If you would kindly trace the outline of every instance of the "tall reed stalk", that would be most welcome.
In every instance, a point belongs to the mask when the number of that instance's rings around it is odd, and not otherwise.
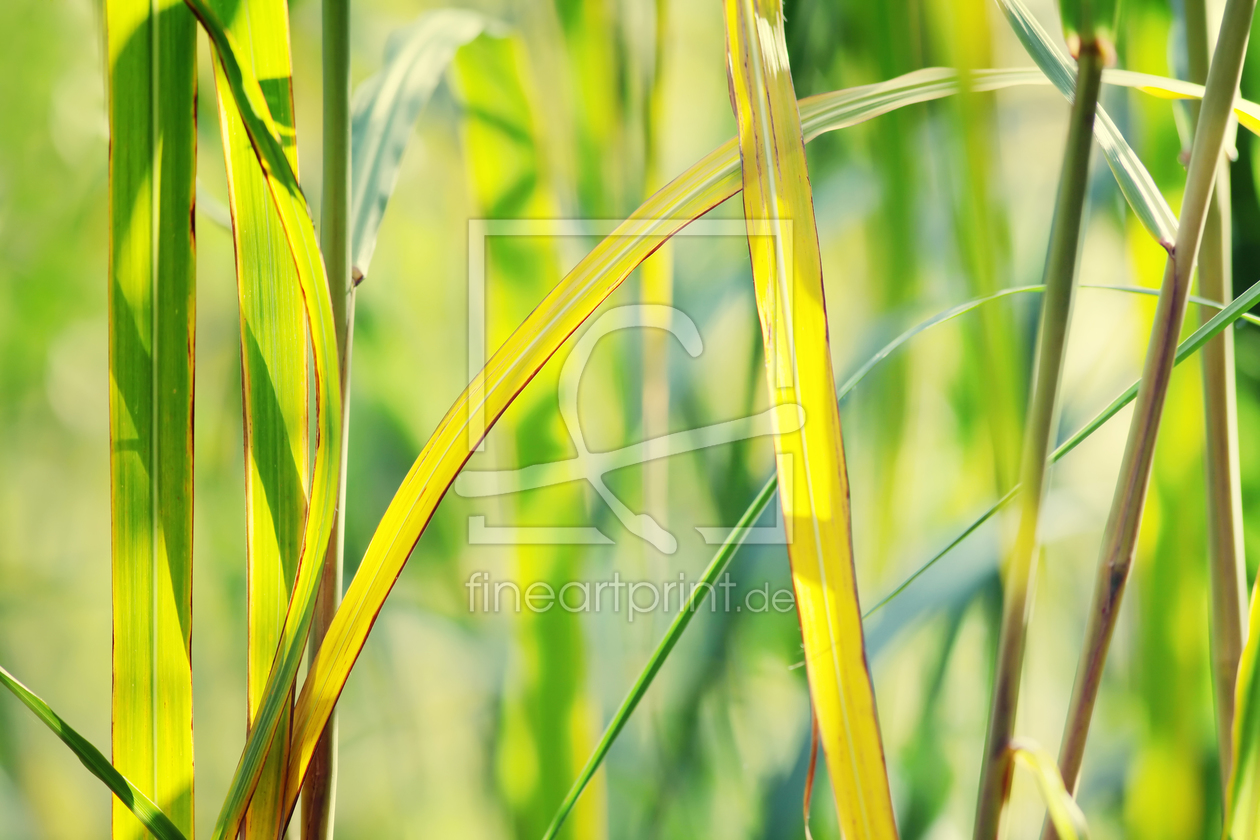
[[[1191,277],[1209,215],[1209,204],[1217,178],[1226,134],[1238,88],[1256,0],[1228,0],[1195,131],[1175,245],[1169,255],[1124,456],[1104,537],[1095,590],[1059,756],[1061,774],[1069,791],[1076,790],[1092,713],[1102,676],[1103,667],[1131,567],[1150,479],[1156,438],[1174,360],[1177,341],[1184,319]],[[1047,828],[1047,837],[1054,838],[1053,827]]]
[[[1080,44],[1077,81],[1044,274],[1045,285],[1032,394],[1023,446],[1018,528],[1005,572],[1003,611],[996,672],[982,770],[975,828],[976,840],[996,838],[1001,814],[1009,790],[1013,766],[1010,745],[1012,740],[1036,566],[1040,512],[1046,486],[1047,460],[1059,413],[1059,396],[1067,333],[1072,309],[1081,230],[1086,197],[1095,112],[1101,82],[1103,57],[1098,41],[1091,35]]]
[[[343,584],[347,458],[350,408],[349,393],[355,293],[350,251],[351,197],[350,164],[351,153],[349,0],[323,0],[322,12],[323,72],[323,173],[320,226],[320,246],[324,259],[336,333],[340,388],[342,396],[340,426],[342,446],[338,477],[338,494],[332,534],[326,552],[310,637],[310,657],[315,657],[340,602]],[[337,716],[333,711],[316,747],[303,789],[302,808],[302,837],[306,840],[326,840],[333,835],[337,769]]]
[[[1226,330],[1206,345],[1201,356],[1205,407],[1207,518],[1211,600],[1209,616],[1219,762],[1223,786],[1228,780],[1232,759],[1232,736],[1236,677],[1245,637],[1247,598],[1236,402],[1233,330]],[[1226,304],[1232,300],[1231,200],[1228,163],[1222,159],[1205,221],[1198,267],[1200,296]],[[1205,0],[1184,0],[1187,63],[1190,81],[1205,84],[1213,38],[1208,28]],[[1197,123],[1201,109],[1197,101],[1189,102],[1193,122]],[[1213,316],[1206,306],[1200,310],[1204,323]]]

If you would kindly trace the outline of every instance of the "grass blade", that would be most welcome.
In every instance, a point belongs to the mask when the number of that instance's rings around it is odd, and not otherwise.
[[[298,561],[306,502],[308,447],[308,400],[306,326],[294,262],[263,173],[221,69],[216,64],[216,82],[222,136],[224,140],[241,317],[247,553],[247,721],[253,725],[279,641]],[[238,6],[227,28],[235,37],[251,46],[242,58],[257,77],[275,80],[264,92],[271,115],[284,129],[284,150],[293,168],[297,166],[292,95],[287,4],[280,0],[262,0]],[[293,695],[290,691],[278,725],[279,734],[267,756],[244,822],[243,840],[270,840],[280,835],[285,773]]]
[[[686,604],[673,619],[665,634],[611,720],[592,754],[574,782],[544,835],[542,840],[553,840],[584,790],[640,702],[699,607],[715,585],[777,489],[777,479],[773,476],[761,489],[723,544],[718,550],[692,590]]]
[[[292,808],[314,743],[361,650],[375,618],[436,505],[468,457],[477,440],[460,440],[470,435],[469,411],[478,420],[472,436],[480,437],[571,332],[654,250],[685,225],[740,191],[738,148],[733,140],[722,145],[656,193],[579,262],[494,355],[481,376],[454,404],[425,446],[386,511],[326,638],[298,699],[287,801]],[[954,71],[937,68],[918,71],[892,81],[809,97],[800,101],[801,129],[806,140],[874,118],[893,109],[954,94],[959,89]],[[994,90],[1016,85],[1041,83],[1045,77],[1032,70],[999,70],[977,75],[973,89]]]
[[[189,837],[193,828],[193,756],[191,646],[192,520],[192,427],[195,264],[192,218],[195,190],[195,23],[179,3],[138,0],[109,0],[105,6],[109,57],[109,109],[111,129],[109,303],[113,633],[112,741],[115,766],[169,813],[175,825]],[[142,837],[144,828],[120,800],[113,806],[113,837]]]
[[[1079,807],[1067,789],[1052,756],[1037,745],[1023,738],[1011,742],[1009,749],[1011,763],[1021,764],[1031,771],[1047,808],[1050,821],[1063,840],[1088,840],[1088,830],[1085,818]]]
[[[1191,297],[1192,302],[1218,313],[1178,347],[1174,363],[1178,365],[1239,319],[1260,327],[1260,317],[1250,315],[1246,310],[1260,300],[1260,282],[1229,307],[1223,310],[1219,304],[1200,297]],[[989,520],[998,510],[1015,497],[1020,488],[1018,484],[1009,490],[983,514],[939,552],[923,564],[863,614],[867,618],[898,595],[930,568]],[[1139,388],[1136,382],[1050,454],[1051,464],[1060,460],[1133,400]],[[919,332],[1006,294],[1041,290],[1040,285],[1018,288],[960,305],[927,321],[895,339],[870,361],[876,361]],[[1157,296],[1156,290],[1137,287],[1083,286],[1083,288],[1107,289]],[[840,400],[847,395],[850,384],[839,391]],[[859,372],[863,375],[873,366],[869,361]]]
[[[796,404],[805,411],[804,427],[774,436],[780,493],[811,696],[828,765],[843,835],[852,839],[897,837],[873,687],[868,668],[855,579],[847,474],[828,339],[819,247],[798,111],[787,56],[780,0],[725,0],[729,80],[739,129],[745,216],[765,352],[767,381],[771,404]]]
[[[224,840],[236,833],[262,770],[300,664],[337,502],[340,441],[341,396],[337,378],[336,335],[328,286],[310,212],[283,146],[284,132],[272,117],[256,76],[240,63],[236,44],[206,0],[186,0],[208,35],[251,142],[267,176],[268,188],[280,217],[295,263],[312,344],[315,379],[317,440],[308,509],[294,585],[275,658],[254,723],[215,826],[213,840]]]
[[[1220,38],[1212,62],[1193,145],[1175,248],[1170,252],[1125,451],[1100,554],[1098,576],[1060,753],[1060,771],[1069,790],[1075,790],[1103,667],[1135,550],[1150,478],[1156,440],[1185,311],[1192,276],[1238,88],[1256,0],[1229,0],[1225,9]]]
[[[1038,345],[1022,452],[1019,522],[1004,572],[1003,611],[974,830],[977,840],[996,837],[1003,807],[1008,796],[1012,776],[1010,742],[1013,735],[1021,681],[1027,628],[1032,606],[1031,585],[1035,576],[1042,502],[1048,485],[1048,453],[1058,425],[1060,404],[1059,394],[1073,304],[1088,184],[1096,106],[1101,85],[1104,46],[1087,20],[1083,32],[1074,33],[1080,54],[1078,71],[1044,274],[1045,289],[1038,333]],[[1073,4],[1063,3],[1065,13]]]
[[[185,836],[156,804],[113,766],[97,748],[70,726],[41,699],[0,666],[0,682],[37,716],[76,756],[90,772],[103,782],[114,794],[119,805],[132,813],[141,826],[161,840],[185,840]]]
[[[1104,109],[1098,107],[1095,134],[1124,196],[1144,226],[1166,249],[1171,248],[1176,237],[1177,221],[1157,187]],[[1012,29],[1036,64],[1062,94],[1070,99],[1075,86],[1075,72],[1068,59],[1059,52],[1050,38],[1021,0],[998,0]]]
[[[384,64],[380,72],[360,85],[354,94],[351,149],[352,187],[350,255],[357,282],[366,276],[385,209],[396,184],[399,168],[419,112],[423,109],[459,47],[477,37],[492,22],[476,12],[453,9],[439,9],[422,14],[414,23],[391,34],[386,46]]]

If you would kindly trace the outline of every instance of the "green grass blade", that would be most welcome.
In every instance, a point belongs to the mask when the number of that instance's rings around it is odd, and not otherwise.
[[[109,0],[105,7],[109,50],[110,184],[109,332],[113,587],[113,750],[116,766],[169,813],[174,823],[189,837],[193,828],[193,762],[191,645],[192,527],[192,433],[195,266],[192,218],[195,190],[195,23],[180,3],[140,0]],[[120,801],[113,808],[113,837],[139,838],[145,829]]]
[[[263,173],[221,69],[215,65],[221,132],[224,143],[240,306],[245,467],[247,594],[247,720],[253,724],[279,641],[298,562],[305,513],[308,452],[308,398],[306,325],[295,265]],[[251,48],[241,57],[256,76],[271,80],[264,92],[271,115],[283,129],[284,151],[294,169],[297,165],[292,94],[287,5],[283,0],[256,0],[236,7],[227,31]],[[244,822],[242,840],[270,840],[280,834],[292,691],[280,718],[278,737],[270,750]],[[216,9],[227,10],[226,0],[216,0]]]
[[[85,767],[113,792],[119,805],[129,811],[142,826],[160,840],[185,840],[185,836],[156,804],[112,765],[98,749],[71,727],[42,700],[0,666],[0,682],[37,716],[72,751]]]
[[[1179,345],[1174,364],[1180,364],[1200,349],[1214,337],[1240,319],[1260,327],[1260,317],[1249,314],[1246,310],[1260,302],[1260,283],[1257,283],[1227,307],[1221,309],[1218,303],[1199,297],[1191,297],[1192,301],[1206,308],[1219,310],[1217,314]],[[1020,488],[1016,484],[944,548],[924,563],[867,611],[864,616],[869,616],[889,602],[992,517],[1003,506],[1014,498]],[[1052,463],[1059,461],[1113,417],[1136,397],[1139,383],[1135,382],[1085,425],[1056,448],[1049,458]],[[1157,290],[1135,287],[1083,286],[1083,288],[1110,289],[1153,296],[1158,294]],[[986,298],[961,305],[950,311],[949,317],[955,317],[993,298]],[[933,319],[910,332],[917,333],[942,321]],[[1009,291],[1038,291],[1040,287],[1033,286]],[[905,334],[894,341],[899,344],[909,335]]]
[[[351,261],[357,280],[367,275],[385,209],[397,182],[398,170],[419,112],[424,108],[459,47],[477,37],[492,22],[477,12],[453,9],[440,9],[424,13],[413,23],[393,33],[387,43],[382,71],[361,84],[354,93],[352,125],[352,150]]]
[[[1098,106],[1095,134],[1124,196],[1144,226],[1166,249],[1171,247],[1176,237],[1177,221],[1152,178],[1103,108]],[[1062,94],[1070,100],[1075,86],[1075,71],[1021,0],[998,0],[1013,30],[1033,60]]]
[[[206,0],[186,0],[208,35],[251,142],[267,176],[269,192],[277,210],[295,262],[313,350],[316,402],[316,445],[308,511],[294,584],[276,656],[255,719],[216,824],[212,840],[225,840],[236,833],[260,775],[300,665],[336,507],[341,456],[341,396],[338,381],[337,341],[329,290],[309,208],[283,146],[284,129],[273,120],[257,77],[240,63],[235,42]]]
[[[761,489],[721,547],[717,551],[692,591],[685,606],[677,614],[605,730],[595,749],[570,789],[543,836],[543,840],[553,840],[584,790],[619,735],[698,609],[715,585],[777,489],[777,477],[772,477]]]

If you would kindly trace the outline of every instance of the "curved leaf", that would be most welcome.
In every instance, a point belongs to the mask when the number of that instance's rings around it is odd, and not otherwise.
[[[1061,840],[1088,840],[1088,827],[1084,816],[1071,794],[1067,790],[1053,757],[1043,749],[1029,740],[1017,738],[1010,743],[1009,751],[1014,762],[1030,770],[1046,805],[1050,820]]]
[[[240,311],[245,463],[247,648],[247,721],[252,725],[278,645],[297,566],[306,507],[306,479],[309,447],[306,325],[295,265],[264,175],[220,66],[216,65],[216,88],[226,167]],[[249,39],[250,48],[242,57],[253,74],[273,81],[265,92],[271,116],[287,130],[282,139],[291,166],[297,167],[287,5],[283,0],[256,0],[238,6],[227,27],[234,37]],[[242,840],[272,840],[279,832],[293,692],[289,693],[279,724],[281,735],[273,743],[245,818]],[[216,0],[216,9],[230,8],[226,0]]]
[[[261,772],[300,664],[337,500],[337,479],[341,445],[339,430],[341,398],[337,374],[337,345],[329,292],[310,212],[284,148],[284,134],[273,118],[256,76],[240,63],[238,46],[205,0],[186,0],[208,35],[251,142],[267,176],[267,184],[295,261],[313,349],[316,402],[316,447],[307,518],[293,588],[275,659],[250,733],[215,826],[213,840],[220,840],[235,835]]]
[[[493,25],[491,20],[476,12],[456,9],[439,9],[422,14],[416,21],[392,34],[387,42],[383,70],[360,85],[353,99],[351,155],[351,258],[356,280],[366,276],[385,209],[396,184],[399,168],[417,116],[429,99],[458,48]]]
[[[1176,236],[1177,220],[1154,182],[1103,107],[1098,105],[1095,134],[1124,196],[1145,227],[1166,249],[1171,248]],[[1033,60],[1062,94],[1071,101],[1075,87],[1076,72],[1067,58],[1060,53],[1048,35],[1020,0],[998,0],[1013,30]]]
[[[139,820],[140,824],[160,840],[185,840],[184,835],[159,807],[113,766],[98,749],[71,727],[42,700],[0,666],[0,683],[6,687],[70,748],[89,771],[104,783],[116,796],[116,800]]]

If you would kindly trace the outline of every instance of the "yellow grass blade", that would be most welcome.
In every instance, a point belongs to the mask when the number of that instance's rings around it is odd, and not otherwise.
[[[725,11],[731,91],[739,128],[745,210],[771,402],[803,406],[806,422],[800,430],[775,436],[780,493],[811,692],[844,836],[853,840],[897,837],[874,695],[866,659],[854,570],[847,476],[829,345],[817,232],[797,106],[788,64],[780,0],[725,0]]]
[[[301,661],[336,505],[341,444],[339,432],[341,397],[337,374],[337,347],[329,292],[312,220],[282,139],[289,133],[273,119],[256,75],[239,62],[242,52],[206,0],[186,0],[211,40],[224,82],[229,87],[257,157],[267,175],[267,184],[295,262],[312,345],[315,378],[317,439],[308,510],[294,585],[275,658],[246,745],[216,823],[212,840],[224,840],[236,833],[262,771]]]
[[[1045,803],[1050,821],[1061,840],[1089,840],[1086,820],[1078,805],[1066,788],[1053,757],[1038,745],[1026,739],[1017,738],[1011,742],[1009,748],[1012,762],[1023,766],[1033,774],[1034,780]]]
[[[169,815],[176,828],[191,838],[193,825],[193,772],[191,647],[192,497],[192,410],[195,265],[192,220],[195,185],[195,23],[177,0],[110,0],[106,4],[111,129],[109,303],[113,631],[112,743],[115,768]],[[148,833],[125,804],[113,800],[113,837],[144,838]]]
[[[255,719],[280,637],[298,560],[306,507],[305,482],[308,458],[308,398],[306,326],[295,265],[263,174],[221,69],[215,66],[221,131],[224,141],[240,303],[247,543],[247,722]],[[249,47],[240,58],[254,75],[270,81],[264,92],[272,116],[284,129],[282,140],[291,166],[296,170],[287,5],[283,0],[258,0],[237,6],[227,30]],[[279,720],[279,733],[269,753],[245,818],[244,840],[270,840],[279,834],[292,702],[292,690]],[[215,0],[216,9],[224,10],[227,0]]]
[[[318,737],[392,585],[435,508],[484,433],[561,344],[630,273],[669,236],[738,190],[733,143],[724,145],[652,197],[594,249],[548,295],[493,355],[481,376],[468,387],[444,417],[403,482],[382,519],[304,683],[295,711],[293,747],[286,799],[291,808]]]

